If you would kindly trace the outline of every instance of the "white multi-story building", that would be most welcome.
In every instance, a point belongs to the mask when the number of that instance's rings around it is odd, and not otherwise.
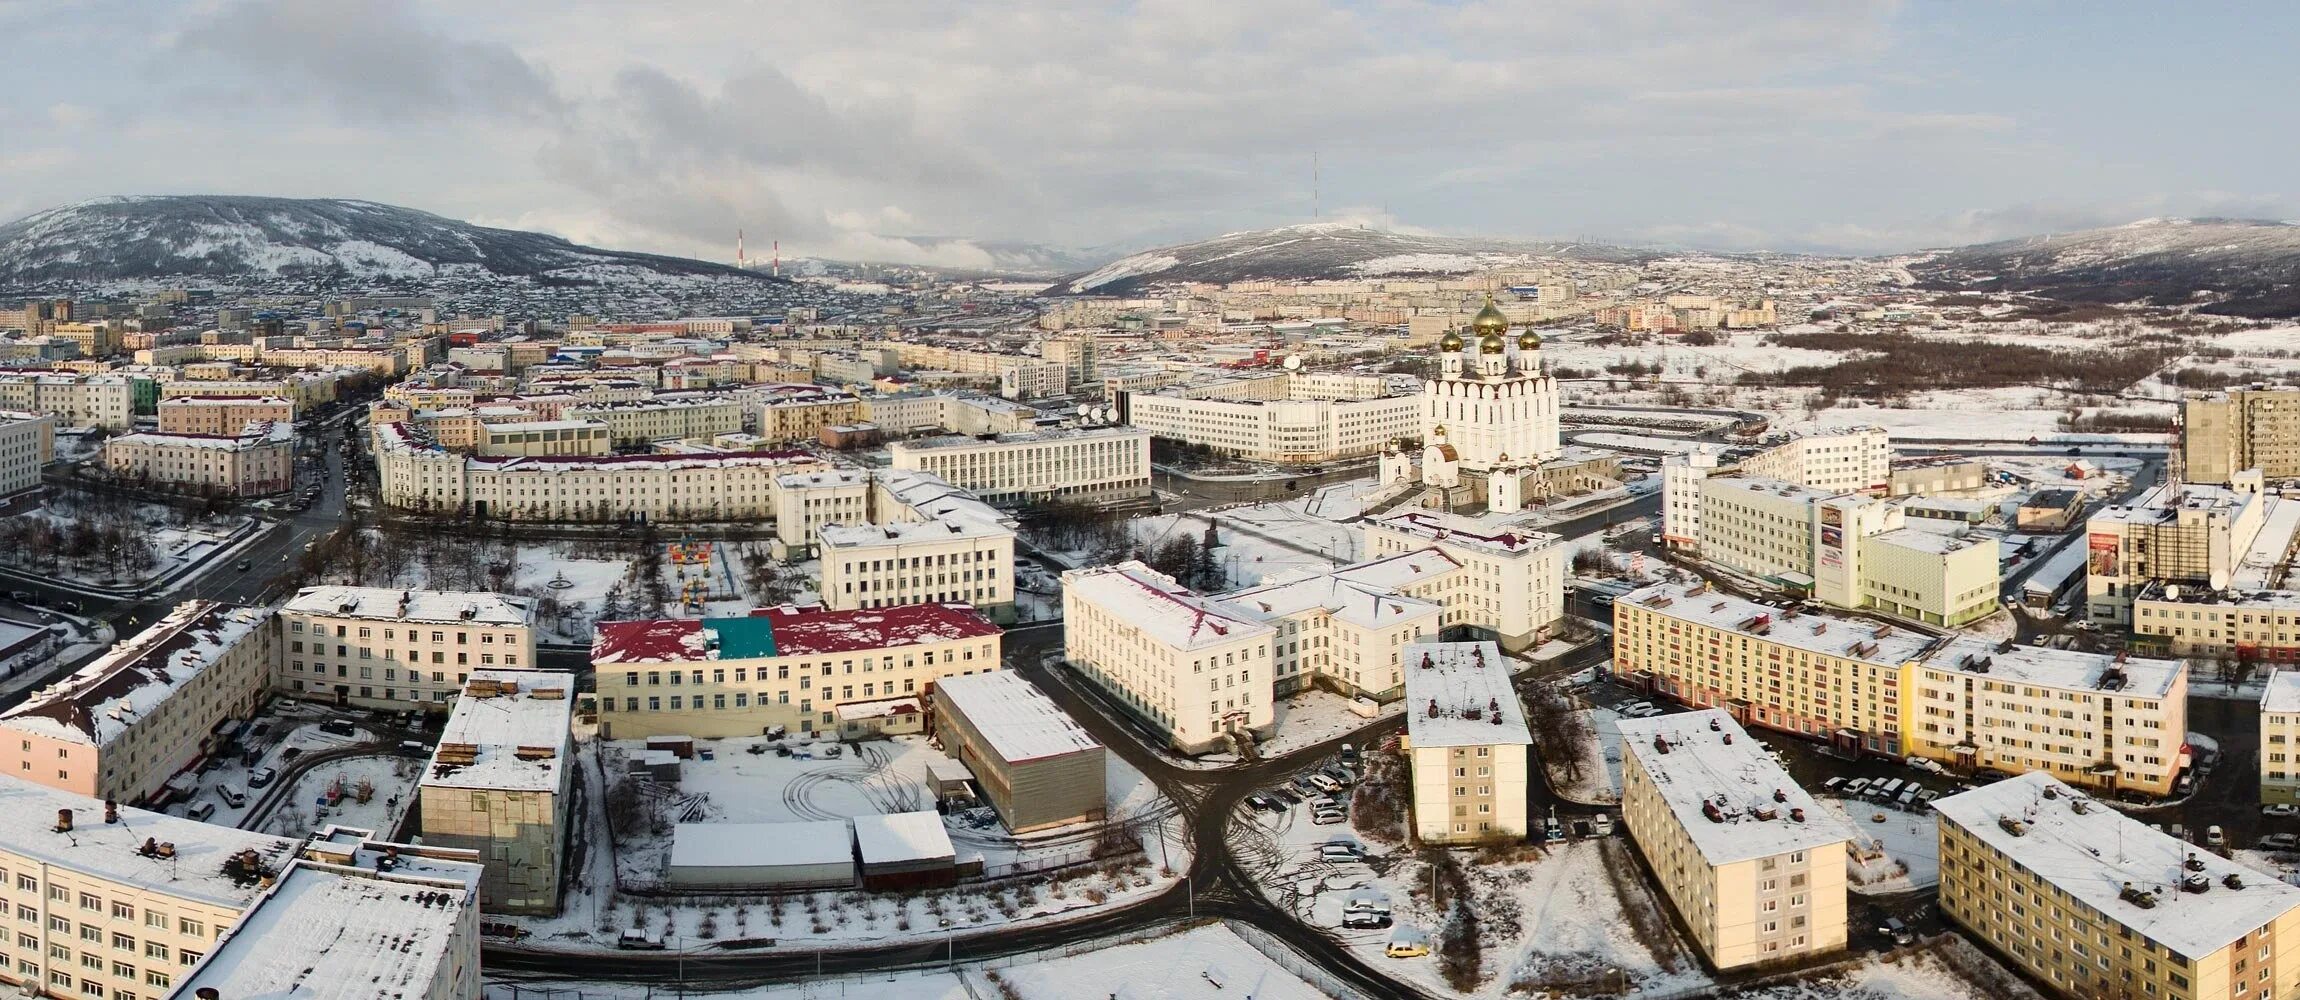
[[[1401,746],[1411,767],[1412,824],[1417,840],[1428,845],[1518,840],[1528,834],[1528,750],[1532,739],[1506,658],[1493,642],[1414,642],[1403,646],[1406,737]]]
[[[1427,572],[1414,572],[1399,564],[1414,557],[1392,557],[1302,579],[1241,590],[1221,597],[1227,606],[1252,619],[1273,626],[1273,694],[1283,697],[1319,681],[1347,695],[1371,694],[1394,696],[1404,682],[1405,644],[1441,633],[1442,605],[1402,593],[1411,584],[1460,570],[1458,564],[1435,553],[1423,552],[1419,557]]]
[[[1242,398],[1206,396],[1180,389],[1148,393],[1120,392],[1116,402],[1121,419],[1158,437],[1204,446],[1217,452],[1250,460],[1292,464],[1307,464],[1375,454],[1394,442],[1416,435],[1422,406],[1420,396],[1390,394],[1378,379],[1364,396],[1335,396],[1310,376],[1282,376],[1275,394],[1258,387],[1254,396]]]
[[[1442,626],[1475,629],[1513,651],[1540,643],[1564,617],[1564,582],[1568,553],[1561,535],[1539,531],[1506,519],[1476,519],[1429,511],[1404,511],[1364,521],[1364,554],[1370,560],[1431,549],[1460,565],[1458,571],[1399,588],[1405,593],[1443,606]]]
[[[2300,803],[2300,670],[2280,669],[2271,672],[2264,686],[2259,708],[2259,774],[2260,800],[2263,804]]]
[[[254,421],[235,435],[137,433],[111,438],[103,443],[102,460],[107,471],[127,482],[229,496],[252,496],[283,492],[293,487],[294,426],[267,421]]]
[[[419,430],[404,422],[375,425],[375,453],[384,504],[396,509],[520,520],[602,521],[617,520],[746,520],[770,516],[774,510],[773,482],[777,476],[828,467],[819,457],[804,451],[737,452],[708,454],[494,458],[461,455],[436,446]]]
[[[1701,483],[1718,469],[1718,457],[1715,452],[1704,446],[1691,453],[1674,454],[1663,459],[1661,472],[1663,484],[1662,533],[1664,543],[1670,547],[1697,546],[1702,538],[1700,516],[1702,502]]]
[[[1816,429],[1768,441],[1764,449],[1736,463],[1744,475],[1783,480],[1834,493],[1864,492],[1883,495],[1890,487],[1893,449],[1887,432],[1879,426]]]
[[[54,415],[16,411],[0,411],[0,498],[16,496],[41,487],[43,468],[54,459],[53,445]]]
[[[2262,472],[2255,469],[2232,473],[2228,487],[2177,483],[2153,487],[2130,505],[2111,506],[2087,519],[2087,618],[2098,624],[2132,626],[2134,599],[2154,583],[2222,590],[2233,582],[2243,559],[2266,523],[2268,508],[2284,499],[2265,496]]]
[[[1185,752],[1201,752],[1225,745],[1234,733],[1267,736],[1273,723],[1273,644],[1278,631],[1218,599],[1200,596],[1136,560],[1115,565],[1070,571],[1063,574],[1065,655],[1079,676],[1102,688],[1126,709],[1165,732],[1172,743]]]
[[[994,440],[957,436],[895,442],[889,445],[890,462],[893,468],[923,470],[994,503],[1026,502],[1099,503],[1142,499],[1151,495],[1150,432],[1132,426],[1003,435]]]
[[[1845,608],[1870,608],[1933,625],[1959,626],[1995,612],[2000,580],[2000,563],[1995,538],[1971,533],[1953,523],[1909,519],[1905,501],[1889,501],[1863,493],[1835,494],[1777,479],[1735,477],[1706,478],[1696,484],[1700,499],[1697,546],[1703,560],[1812,594],[1821,601]]]
[[[707,441],[719,435],[744,431],[755,410],[749,401],[732,395],[703,394],[697,395],[665,395],[642,401],[604,403],[570,407],[565,414],[566,419],[603,423],[609,430],[612,444],[619,447],[639,446],[667,440]]]
[[[171,797],[170,778],[220,749],[224,722],[251,717],[263,700],[276,643],[268,611],[190,600],[55,685],[38,690],[28,700],[0,714],[0,773],[77,794],[123,802],[156,803]]]
[[[486,867],[479,885],[481,906],[489,912],[556,914],[564,877],[566,817],[571,777],[574,678],[571,673],[516,669],[480,669],[469,673],[418,786],[424,843],[473,851]]]
[[[466,593],[341,586],[306,587],[280,609],[282,640],[276,655],[274,686],[295,697],[370,708],[446,710],[475,670],[534,667],[533,610],[529,599],[490,593]]]
[[[1795,961],[1842,949],[1847,942],[1846,852],[1854,831],[1800,788],[1763,745],[1752,739],[1727,712],[1715,710],[1621,721],[1624,826],[1708,962],[1720,970]]]
[[[13,410],[52,414],[63,427],[98,427],[123,433],[131,428],[134,414],[132,382],[126,376],[112,374],[78,374],[41,373],[37,374],[0,375],[0,407]]]

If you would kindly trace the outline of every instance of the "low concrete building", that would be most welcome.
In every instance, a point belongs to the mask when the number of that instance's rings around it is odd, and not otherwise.
[[[2046,489],[2037,491],[2020,503],[2016,511],[2016,527],[2023,532],[2061,532],[2073,526],[2085,507],[2081,491],[2070,489]]]
[[[569,786],[574,678],[571,674],[515,670],[474,671],[448,719],[418,790],[425,843],[476,851],[485,864],[480,905],[489,912],[550,915],[559,909]]]
[[[1844,948],[1847,939],[1846,850],[1854,831],[1816,803],[1725,711],[1715,710],[1620,721],[1623,755],[1623,815],[1627,832],[1707,961],[1720,970],[1804,960]]]
[[[1529,830],[1527,810],[1528,748],[1533,740],[1512,682],[1509,664],[1494,641],[1480,642],[1414,642],[1403,647],[1407,735],[1401,746],[1411,766],[1413,827],[1416,839],[1427,844],[1460,844],[1521,839]]]
[[[854,837],[846,820],[773,823],[684,823],[676,825],[666,880],[674,887],[702,890],[843,888],[855,885]]]
[[[856,859],[862,888],[874,891],[905,891],[946,886],[955,883],[960,873],[956,849],[948,837],[941,814],[933,809],[898,813],[861,815],[852,819]]]
[[[1107,811],[1106,750],[1030,681],[1015,673],[1003,672],[944,678],[934,686],[934,730],[946,753],[968,766],[986,799],[996,808],[1013,834],[1102,819]]]

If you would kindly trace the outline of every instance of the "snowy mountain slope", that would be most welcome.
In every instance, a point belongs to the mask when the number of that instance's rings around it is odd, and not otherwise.
[[[2300,225],[2282,222],[2220,219],[2150,219],[2122,226],[2041,236],[1934,251],[1909,263],[1908,268],[1926,288],[2031,292],[2062,300],[2109,303],[2139,301],[2166,306],[2196,304],[2205,312],[2261,317],[2300,316]]]
[[[357,200],[218,196],[134,196],[95,199],[41,212],[0,226],[0,284],[51,281],[113,281],[185,276],[215,280],[326,279],[349,280],[424,279],[454,275],[514,278],[593,277],[602,270],[634,278],[748,277],[767,282],[766,276],[704,261],[593,248],[542,234],[477,226],[416,210]]]
[[[1156,283],[1188,281],[1225,282],[1255,279],[1333,279],[1400,275],[1462,273],[1490,267],[1520,266],[1558,257],[1631,262],[1659,256],[1621,248],[1572,243],[1543,243],[1477,238],[1410,235],[1337,222],[1233,233],[1198,242],[1158,248],[1120,258],[1098,268],[1072,274],[1049,290],[1048,294],[1127,294]]]

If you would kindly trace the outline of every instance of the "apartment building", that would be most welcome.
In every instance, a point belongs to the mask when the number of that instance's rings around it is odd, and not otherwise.
[[[714,737],[756,735],[779,726],[791,732],[835,730],[841,708],[902,698],[916,704],[941,677],[999,670],[1001,663],[1001,629],[973,608],[959,604],[921,604],[861,610],[830,610],[818,606],[762,609],[744,617],[607,622],[598,625],[591,656],[596,670],[602,736],[621,740],[668,734]]]
[[[1539,644],[1564,617],[1564,576],[1569,555],[1561,535],[1536,530],[1509,518],[1470,518],[1435,511],[1407,510],[1365,520],[1363,553],[1368,561],[1431,549],[1458,564],[1459,572],[1439,575],[1401,588],[1403,593],[1444,606],[1441,627],[1471,629],[1513,651]]]
[[[259,420],[246,424],[237,434],[225,435],[148,433],[125,434],[103,442],[102,463],[112,475],[131,484],[226,496],[255,496],[283,492],[293,487],[295,431],[292,425]]]
[[[1965,772],[1985,767],[2015,773],[2040,768],[2088,786],[2160,796],[2168,794],[2183,764],[2187,680],[2186,665],[2173,661],[2016,646],[1961,637],[1937,637],[1838,615],[1777,610],[1697,584],[1662,584],[1634,590],[1615,601],[1614,671],[1626,680],[1690,705],[1724,707],[1743,723],[1828,741],[1842,749],[1896,757],[1921,755]]]
[[[219,940],[266,891],[265,881],[293,861],[297,841],[125,807],[108,807],[104,800],[37,785],[0,774],[0,870],[8,873],[0,895],[17,922],[0,947],[0,980],[29,996],[135,998],[164,998],[218,946]]]
[[[12,497],[40,488],[44,467],[54,460],[53,437],[55,418],[50,414],[0,410],[0,497]]]
[[[444,711],[476,670],[534,667],[533,607],[530,599],[490,593],[429,591],[343,586],[303,588],[279,610],[281,641],[272,665],[274,687],[295,697],[363,708]]]
[[[170,991],[143,994],[152,997],[296,997],[305,1000],[364,1000],[381,995],[408,1000],[480,1000],[480,929],[475,895],[481,869],[469,851],[377,841],[366,831],[331,826],[307,844],[197,964],[179,976]]]
[[[2132,648],[2153,654],[2216,661],[2292,664],[2300,661],[2300,592],[2285,590],[2255,590],[2238,587],[2218,591],[2199,586],[2150,581],[2132,596]],[[2300,507],[2300,499],[2287,498],[2284,502]]]
[[[2300,670],[2278,669],[2271,672],[2264,685],[2259,708],[2259,771],[2260,801],[2263,805],[2300,803]]]
[[[2300,890],[2134,820],[2044,773],[2030,773],[1934,801],[1939,831],[1939,912],[2031,977],[2070,997],[2284,998],[2300,988],[2300,959],[2290,953],[2300,929]]]
[[[263,700],[276,643],[267,610],[190,600],[69,676],[0,715],[0,774],[79,795],[121,802],[160,802],[175,796],[170,780],[219,749],[223,723],[252,716]]]
[[[251,397],[187,395],[161,400],[156,407],[160,433],[222,436],[235,434],[252,421],[268,421],[283,425],[292,425],[296,415],[294,402],[280,397]]]
[[[2228,586],[2260,533],[2273,499],[2264,495],[2261,471],[2254,469],[2232,473],[2230,486],[2204,486],[2187,483],[2159,485],[2142,494],[2133,504],[2109,507],[2087,519],[2087,617],[2096,624],[2132,627],[2135,597],[2153,583],[2218,590]]]
[[[1209,448],[1218,453],[1250,460],[1289,464],[1313,464],[1376,454],[1396,440],[1415,438],[1421,422],[1422,397],[1415,394],[1387,394],[1386,385],[1369,395],[1349,398],[1317,398],[1325,393],[1313,382],[1288,378],[1278,383],[1287,394],[1274,398],[1215,398],[1177,389],[1148,393],[1120,392],[1115,401],[1122,420],[1155,436]]]
[[[772,482],[780,475],[828,467],[822,460],[804,450],[705,454],[499,458],[465,456],[440,448],[423,431],[399,421],[374,426],[375,453],[384,505],[395,509],[519,520],[608,521],[746,520],[771,516],[773,508]]]
[[[2213,393],[2188,393],[2183,400],[2180,442],[2186,479],[2199,484],[2232,485],[2238,472],[2258,468],[2266,478],[2279,480],[2300,477],[2300,387],[2255,385]]]
[[[755,410],[745,399],[730,395],[707,394],[688,396],[664,395],[641,401],[599,403],[568,408],[564,418],[604,424],[608,429],[611,442],[615,447],[637,447],[664,440],[707,441],[721,434],[742,432]]]
[[[123,375],[105,375],[40,373],[34,374],[0,375],[0,406],[10,410],[52,414],[60,427],[97,427],[116,432],[125,432],[131,428],[134,414],[133,391],[130,380]]]
[[[1528,748],[1532,741],[1506,658],[1496,643],[1409,642],[1403,648],[1407,734],[1400,746],[1409,763],[1412,788],[1412,823],[1416,839],[1424,844],[1464,844],[1522,839],[1528,832]]]
[[[1439,553],[1424,551],[1358,564],[1315,576],[1233,592],[1220,598],[1233,611],[1273,628],[1273,695],[1281,698],[1316,684],[1349,696],[1395,697],[1405,682],[1408,643],[1440,634],[1444,606],[1404,592],[1435,577],[1460,573],[1460,565]]]
[[[1846,850],[1854,831],[1811,798],[1727,711],[1713,710],[1622,721],[1622,816],[1629,836],[1709,964],[1721,970],[1799,961],[1842,949],[1847,941]]]
[[[1887,431],[1877,426],[1818,429],[1769,439],[1762,450],[1737,462],[1740,473],[1749,476],[1782,480],[1833,493],[1863,492],[1880,495],[1890,490],[1893,450]]]
[[[1664,544],[1672,548],[1697,547],[1702,540],[1700,514],[1704,500],[1700,484],[1718,470],[1720,458],[1709,446],[1698,446],[1694,452],[1673,454],[1663,459],[1661,473],[1663,485],[1662,532]]]
[[[1701,511],[1693,543],[1704,560],[1791,589],[1808,591],[1825,603],[1848,608],[1869,608],[1932,625],[1957,626],[1995,613],[2000,579],[1999,555],[1994,537],[1972,534],[1955,524],[1910,520],[1907,502],[1878,499],[1863,493],[1834,494],[1779,479],[1733,477],[1706,478],[1697,483]]]
[[[480,907],[490,913],[551,914],[559,910],[571,771],[574,675],[562,672],[513,669],[482,669],[471,672],[445,724],[417,790],[425,844],[473,851],[485,867],[478,884]]]
[[[1140,562],[1132,561],[1063,573],[1064,637],[1069,666],[1130,712],[1166,734],[1172,744],[1186,754],[1205,752],[1227,745],[1234,733],[1243,738],[1267,737],[1273,724],[1274,646],[1277,630],[1219,599],[1201,596]]]
[[[1109,503],[1144,499],[1151,495],[1150,432],[1130,426],[1003,435],[993,440],[956,436],[890,443],[889,456],[892,468],[925,470],[992,503]]]
[[[914,604],[964,602],[1002,620],[1013,621],[1014,530],[1001,522],[976,517],[946,516],[918,521],[889,521],[876,525],[826,524],[815,530],[822,567],[821,589],[826,605],[837,610],[876,608]]]

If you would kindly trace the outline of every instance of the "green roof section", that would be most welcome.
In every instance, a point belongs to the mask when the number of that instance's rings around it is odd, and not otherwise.
[[[771,657],[777,655],[771,619],[763,616],[704,619],[702,626],[716,635],[719,643],[719,658],[727,659]]]

